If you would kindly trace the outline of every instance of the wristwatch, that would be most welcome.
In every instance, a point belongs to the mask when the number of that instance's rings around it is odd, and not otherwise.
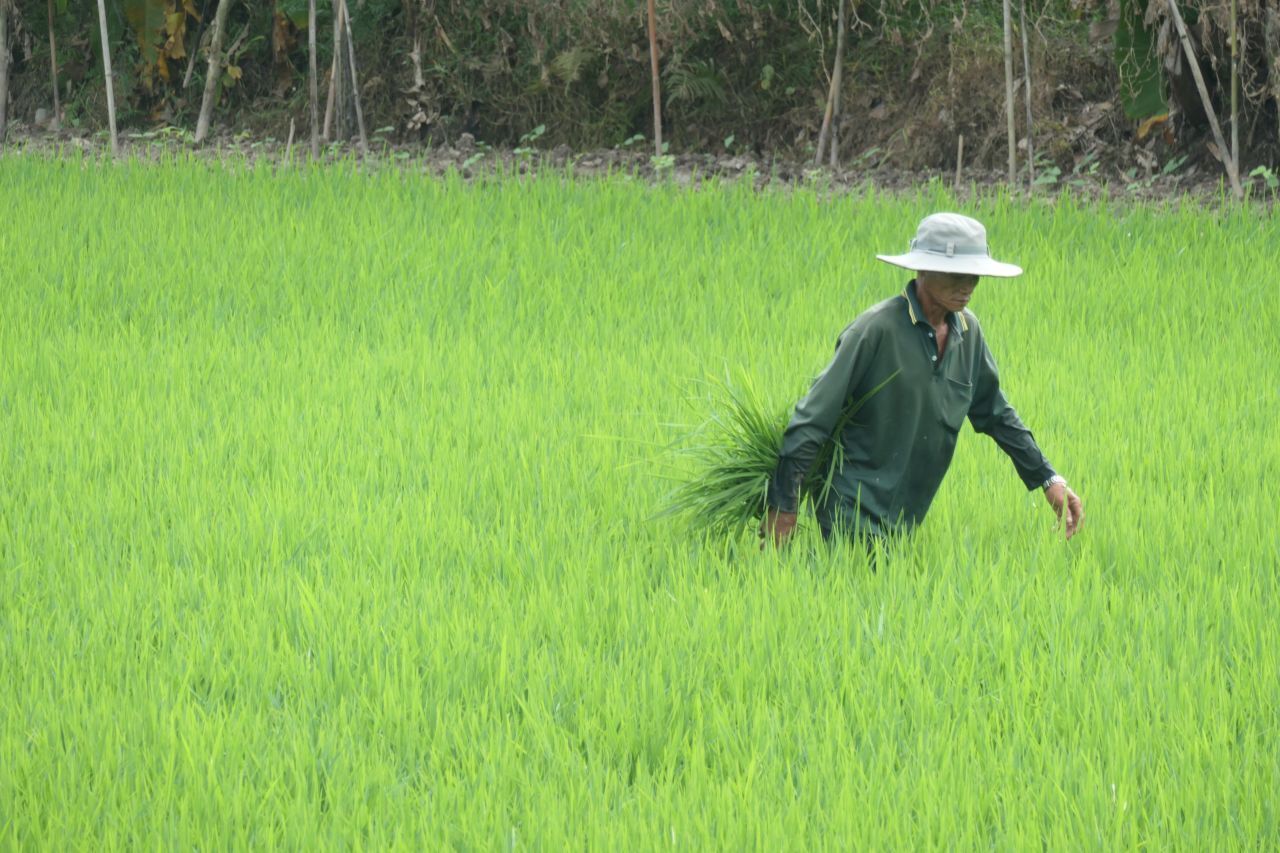
[[[1042,489],[1047,490],[1052,486],[1059,483],[1066,485],[1066,479],[1060,475],[1056,474],[1045,481],[1042,485]]]

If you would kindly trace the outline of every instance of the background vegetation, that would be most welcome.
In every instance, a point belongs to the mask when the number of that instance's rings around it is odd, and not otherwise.
[[[492,144],[514,145],[535,127],[546,127],[539,145],[566,143],[576,149],[615,145],[652,131],[644,0],[350,0],[369,129],[383,127],[397,140],[453,143],[466,131]],[[1000,4],[989,0],[880,0],[851,3],[841,116],[842,161],[938,168],[954,166],[958,135],[966,136],[967,163],[983,167],[1003,162],[1004,104]],[[836,2],[828,0],[658,0],[664,110],[672,149],[803,153],[813,148],[825,101],[835,42]],[[1037,151],[1064,172],[1103,152],[1128,165],[1168,160],[1206,132],[1205,115],[1162,0],[1034,0],[1027,9]],[[208,45],[208,26],[216,0],[108,0],[108,20],[125,126],[136,128],[194,125],[205,62],[186,74],[186,65]],[[231,7],[217,119],[225,128],[284,138],[291,118],[306,131],[306,0],[236,0]],[[96,5],[62,0],[18,0],[10,14],[14,56],[13,113],[29,125],[52,101],[47,14],[52,7],[66,126],[99,130],[106,121]],[[1241,0],[1241,143],[1245,167],[1274,162],[1280,154],[1280,12],[1259,0]],[[1228,3],[1190,0],[1183,10],[1218,113],[1225,118],[1229,105]],[[319,68],[327,75],[332,51],[330,0],[319,0]],[[1173,108],[1171,122],[1142,125]],[[1020,106],[1018,135],[1027,135]],[[343,121],[338,136],[354,129]]]

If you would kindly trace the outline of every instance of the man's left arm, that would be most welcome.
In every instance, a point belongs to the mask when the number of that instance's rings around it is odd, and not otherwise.
[[[1055,471],[1038,446],[1031,431],[1023,424],[1016,411],[1008,402],[1000,386],[997,366],[979,332],[974,399],[970,405],[969,418],[975,431],[989,435],[1012,461],[1018,474],[1028,489],[1044,488],[1046,498],[1059,518],[1065,521],[1067,539],[1077,531],[1084,517],[1081,500]]]

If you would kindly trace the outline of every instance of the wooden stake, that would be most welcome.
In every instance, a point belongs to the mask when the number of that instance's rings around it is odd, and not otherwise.
[[[838,16],[838,32],[832,86],[834,94],[831,116],[831,141],[829,165],[834,170],[838,165],[838,152],[839,148],[838,131],[840,108],[840,92],[842,81],[843,56],[846,37],[846,0],[840,0]]]
[[[308,0],[308,39],[309,61],[309,96],[310,118],[310,146],[312,159],[318,159],[319,153],[318,92],[318,78],[316,52],[316,29],[317,25],[316,0]]]
[[[1024,85],[1026,116],[1028,187],[1030,192],[1034,186],[1035,180],[1032,103],[1032,81],[1027,28],[1026,0],[1021,0],[1020,7],[1021,38],[1024,69]]]
[[[108,113],[113,157],[119,157],[119,150],[115,108],[113,80],[111,65],[105,0],[98,0],[101,41],[108,106]]]
[[[54,10],[54,0],[48,0],[47,7],[49,38],[51,61],[51,72],[53,99],[53,119],[50,129],[59,130],[60,126],[61,113],[57,63]]]
[[[961,185],[964,145],[964,137],[961,133],[958,137],[954,186],[955,190],[958,192]]]
[[[334,74],[332,69],[327,78],[328,85],[327,86],[326,109],[323,123],[322,134],[322,139],[327,142],[331,140],[331,120],[335,105]]]
[[[658,54],[656,32],[656,17],[655,0],[648,0],[647,7],[651,63],[652,95],[654,119],[655,156],[662,156],[661,91],[660,86]]]
[[[358,126],[361,155],[368,155],[368,146],[367,137],[361,104],[349,11],[346,5],[346,0],[340,0],[345,31],[351,78],[353,97]]]
[[[295,121],[291,116],[290,123],[289,132],[287,140],[285,163],[289,165],[292,161],[292,157],[291,153],[295,134]]]
[[[833,73],[824,110],[823,119],[815,153],[814,166],[821,166],[831,123],[835,97],[834,74]]]
[[[821,166],[833,118],[836,95],[836,72],[834,66],[831,75],[825,107],[814,159],[814,166]],[[840,35],[837,33],[837,42],[839,42]],[[836,66],[840,65],[837,61]]]
[[[828,162],[829,168],[833,170],[837,167],[838,163],[839,135],[838,128],[840,109],[839,98],[838,93],[833,103],[830,133],[829,155]]]
[[[332,0],[333,22],[333,52],[323,130],[323,137],[327,143],[342,135],[342,122],[340,117],[335,128],[332,121],[335,112],[341,109],[342,103],[337,91],[341,88],[343,76],[339,73],[341,69],[340,61],[342,54],[342,27],[339,0]]]
[[[1231,69],[1230,94],[1231,156],[1233,163],[1234,170],[1238,176],[1240,169],[1238,123],[1238,100],[1239,78],[1238,43],[1238,0],[1231,0],[1230,13],[1230,24],[1229,28]]]
[[[1235,164],[1223,138],[1222,132],[1212,104],[1184,22],[1176,4],[1175,0],[1166,0],[1172,18],[1198,90],[1220,154],[1218,158],[1223,162],[1234,192],[1238,200],[1243,200],[1243,190]]]
[[[1270,95],[1274,102],[1278,116],[1280,113],[1280,10],[1273,5],[1262,10],[1263,24],[1263,48],[1269,67],[1268,75]],[[1280,142],[1280,121],[1277,121],[1277,142]]]
[[[1004,30],[1003,29],[1006,93],[1006,108],[1008,151],[1008,182],[1012,187],[1016,180],[1016,136],[1015,131],[1012,44],[1012,17],[1010,0],[1003,0],[1003,8]]]
[[[214,22],[209,51],[209,61],[207,69],[201,108],[194,139],[196,144],[201,144],[207,136],[209,131],[214,103],[216,97],[219,77],[222,69],[221,51],[226,28],[227,15],[234,0],[219,0]]]
[[[8,23],[9,7],[8,0],[0,0],[0,145],[3,145],[7,136],[7,107],[9,95],[9,74]]]

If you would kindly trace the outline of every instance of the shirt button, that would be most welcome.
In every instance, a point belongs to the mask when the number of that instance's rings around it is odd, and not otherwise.
[[[935,362],[937,361],[937,356],[935,355],[933,356],[931,356],[931,360]]]
[[[931,330],[929,333],[928,331],[928,336],[932,338],[933,336],[934,338],[934,334]]]

